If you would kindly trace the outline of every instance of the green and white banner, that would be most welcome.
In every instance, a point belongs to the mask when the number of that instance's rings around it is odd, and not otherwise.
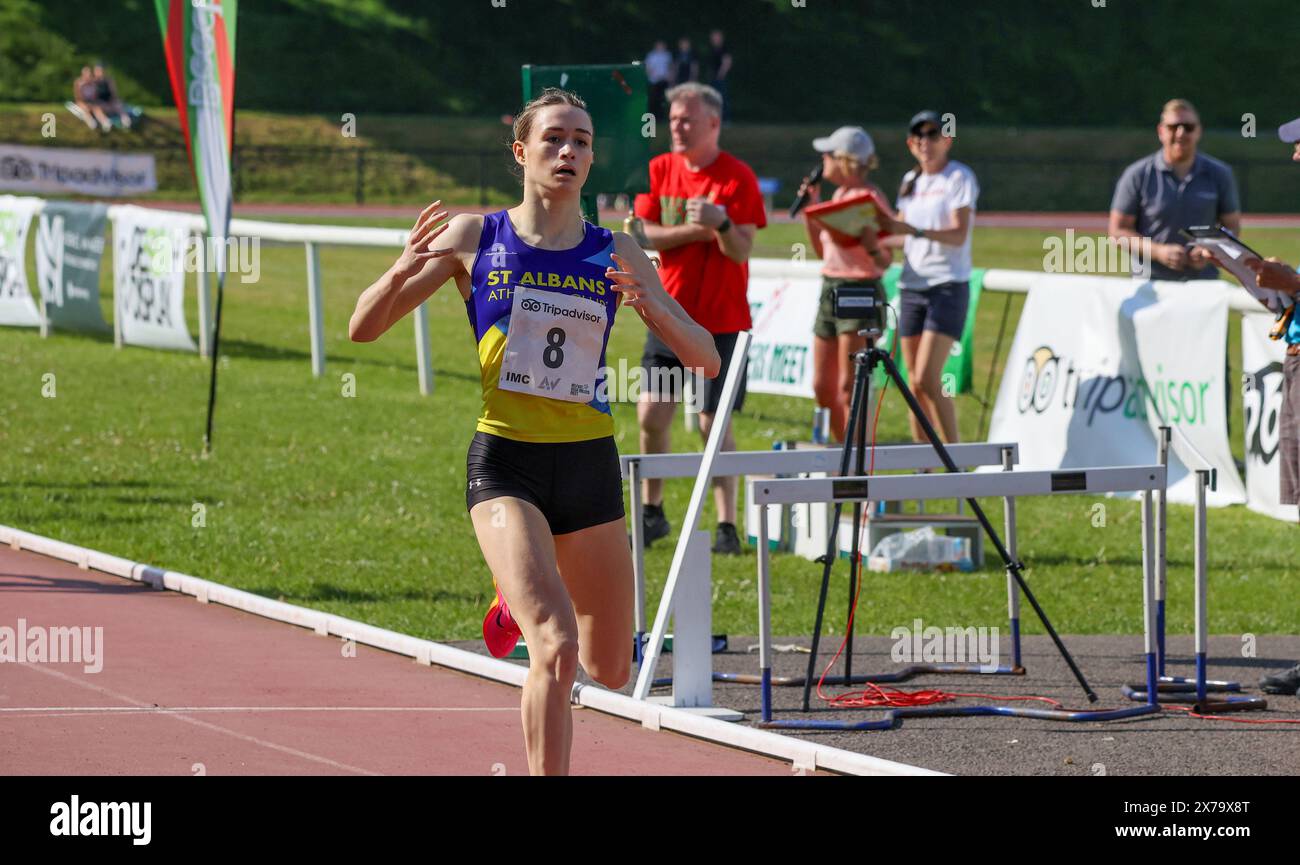
[[[165,58],[181,128],[184,135],[210,236],[224,239],[228,227],[231,204],[230,162],[233,143],[235,60],[238,0],[154,0],[162,35]],[[218,271],[225,271],[223,260],[216,263]],[[223,245],[217,256],[224,260]]]
[[[106,205],[50,201],[39,217],[36,247],[37,276],[46,316],[51,328],[90,333],[106,333],[111,330],[101,314],[99,289],[100,269],[105,240],[107,209]]]
[[[185,264],[189,231],[183,216],[135,207],[126,207],[113,211],[115,320],[120,343],[197,352],[197,348],[190,336],[184,313]]]
[[[0,196],[0,325],[39,327],[41,322],[39,310],[32,296],[27,279],[25,250],[31,218],[41,205],[40,199]]]

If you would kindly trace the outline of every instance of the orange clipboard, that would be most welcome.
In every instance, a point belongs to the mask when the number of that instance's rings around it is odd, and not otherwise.
[[[840,199],[816,204],[805,208],[804,212],[808,217],[817,219],[835,234],[840,235],[843,243],[850,243],[859,239],[865,226],[878,224],[877,213],[882,212],[893,218],[892,209],[874,189],[864,189],[847,195]],[[888,236],[890,232],[878,232],[881,238]]]

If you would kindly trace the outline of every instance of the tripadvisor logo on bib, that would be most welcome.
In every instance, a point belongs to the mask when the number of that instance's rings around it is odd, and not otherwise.
[[[1054,407],[1083,415],[1087,426],[1092,426],[1099,416],[1121,412],[1125,418],[1147,420],[1149,407],[1154,406],[1155,416],[1167,423],[1185,425],[1205,425],[1207,421],[1207,393],[1211,386],[1210,380],[1188,380],[1162,377],[1163,366],[1156,365],[1156,379],[1115,374],[1077,367],[1072,359],[1057,355],[1050,346],[1044,345],[1032,352],[1026,362],[1018,390],[1017,407],[1020,414],[1042,414]]]

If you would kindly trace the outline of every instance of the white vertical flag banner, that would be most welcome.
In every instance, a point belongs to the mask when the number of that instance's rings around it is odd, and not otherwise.
[[[123,343],[159,348],[198,352],[189,332],[184,312],[185,270],[188,230],[184,216],[127,206],[116,211],[113,219],[115,315]]]
[[[39,199],[9,196],[0,196],[0,325],[40,327],[40,313],[28,284],[26,268],[26,242],[32,218],[42,204]]]
[[[821,286],[820,277],[801,275],[786,276],[750,276],[747,293],[753,324],[747,375],[747,390],[754,392],[813,398],[813,329]]]
[[[1022,468],[1041,469],[1150,464],[1156,460],[1156,428],[1164,423],[1177,428],[1217,472],[1217,490],[1209,494],[1208,504],[1219,506],[1244,502],[1247,497],[1228,445],[1225,370],[1228,289],[1222,282],[1164,283],[1046,273],[1030,287],[995,405],[989,441],[1018,441]],[[1177,435],[1169,464],[1169,501],[1194,504],[1194,475],[1188,471]]]
[[[1242,316],[1243,383],[1242,388],[1245,446],[1247,505],[1252,510],[1275,518],[1294,522],[1297,518],[1297,506],[1280,504],[1279,440],[1285,354],[1284,343],[1267,338],[1275,318],[1271,315],[1251,313]]]

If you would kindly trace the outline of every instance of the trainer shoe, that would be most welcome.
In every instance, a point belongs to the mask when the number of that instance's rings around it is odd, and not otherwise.
[[[643,542],[647,548],[656,540],[667,536],[672,529],[667,519],[662,505],[654,505],[646,503],[643,508]]]
[[[713,553],[733,555],[740,555],[743,551],[735,526],[726,522],[719,522],[717,527],[714,544],[712,548]]]
[[[505,657],[513,651],[522,634],[494,580],[495,599],[489,608],[483,622],[483,639],[490,653],[497,658]]]
[[[1260,679],[1260,687],[1264,692],[1272,694],[1300,695],[1300,663],[1287,670],[1265,676]]]

